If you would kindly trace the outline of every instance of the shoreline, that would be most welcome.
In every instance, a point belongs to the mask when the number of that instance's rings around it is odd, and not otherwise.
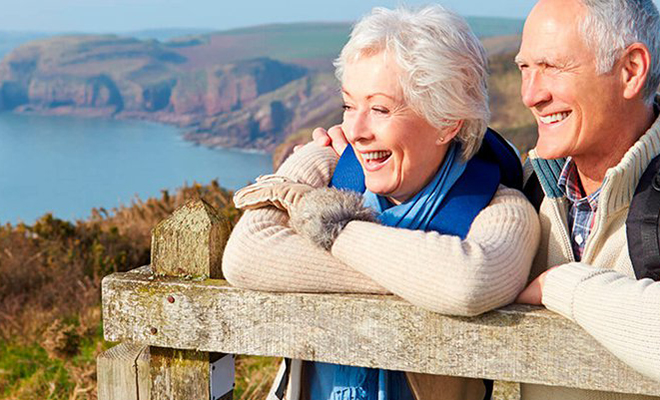
[[[219,149],[228,150],[251,154],[260,154],[273,156],[275,150],[279,144],[260,147],[244,147],[230,144],[226,145],[216,142],[231,142],[230,138],[198,132],[200,122],[194,121],[204,116],[189,115],[178,116],[172,113],[125,111],[117,113],[111,108],[83,108],[67,106],[52,108],[38,108],[29,105],[19,107],[13,110],[0,110],[0,114],[5,113],[9,114],[44,117],[62,117],[92,119],[100,119],[124,121],[140,121],[175,127],[179,129],[179,136],[182,140],[191,144],[213,150]],[[208,143],[205,137],[212,138],[215,143]]]

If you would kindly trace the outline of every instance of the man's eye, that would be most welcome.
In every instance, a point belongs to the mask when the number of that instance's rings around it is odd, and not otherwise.
[[[553,71],[557,69],[555,65],[554,64],[544,63],[542,65],[542,69],[545,70]]]
[[[342,108],[344,111],[348,111],[353,108],[351,106],[347,104],[343,104],[342,107]]]

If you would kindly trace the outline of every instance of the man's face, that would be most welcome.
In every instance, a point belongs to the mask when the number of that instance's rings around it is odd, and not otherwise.
[[[596,73],[595,52],[586,45],[578,31],[578,26],[587,11],[577,0],[540,0],[530,14],[525,24],[520,51],[516,58],[522,77],[521,93],[523,102],[535,116],[538,126],[538,138],[536,150],[540,157],[550,159],[570,156],[588,158],[607,153],[610,140],[615,140],[618,129],[625,120],[618,113],[622,99],[620,95],[621,81],[615,72],[600,75]]]

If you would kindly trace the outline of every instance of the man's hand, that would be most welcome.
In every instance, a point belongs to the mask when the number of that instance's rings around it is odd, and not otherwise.
[[[518,303],[537,305],[542,305],[543,289],[546,277],[549,272],[556,267],[554,267],[544,272],[532,281],[518,296],[514,302]]]

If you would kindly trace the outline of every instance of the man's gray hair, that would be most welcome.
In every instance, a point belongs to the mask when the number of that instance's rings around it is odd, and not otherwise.
[[[597,71],[601,74],[611,71],[623,50],[634,43],[642,43],[647,47],[651,55],[651,63],[649,72],[642,94],[647,103],[652,103],[660,82],[660,18],[657,8],[652,0],[581,0],[582,4],[587,8],[587,14],[581,24],[580,30],[586,43],[595,50]]]
[[[362,18],[354,27],[349,40],[335,63],[337,77],[341,82],[346,64],[365,56],[373,55],[384,51],[402,70],[400,81],[406,101],[419,114],[433,126],[439,129],[453,125],[463,119],[463,125],[456,136],[462,146],[462,156],[466,161],[478,151],[484,136],[490,115],[487,90],[487,59],[485,50],[464,19],[439,5],[433,5],[416,10],[405,8],[394,9],[374,8],[370,14]]]

